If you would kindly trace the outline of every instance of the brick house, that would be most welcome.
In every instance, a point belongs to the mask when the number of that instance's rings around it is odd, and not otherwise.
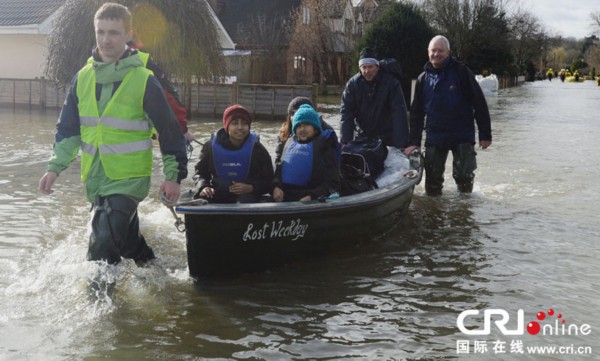
[[[219,21],[234,44],[234,49],[224,51],[231,74],[241,83],[343,84],[350,74],[351,66],[349,62],[355,52],[354,43],[361,36],[365,24],[371,21],[372,15],[379,5],[375,0],[288,0],[208,0]],[[298,41],[299,36],[305,36],[304,41]],[[312,37],[322,40],[310,42]]]
[[[224,52],[230,72],[240,83],[284,83],[286,79],[286,56],[288,51],[289,39],[290,15],[300,6],[301,0],[208,0],[220,23],[227,32],[234,44],[234,49]]]
[[[356,42],[361,37],[365,25],[372,20],[372,14],[378,8],[378,3],[374,0],[362,0],[356,3],[350,0],[303,0],[300,8],[297,13],[294,32],[291,36],[287,75],[288,83],[307,84],[314,83],[343,85],[351,75],[352,64],[350,63],[354,55]]]

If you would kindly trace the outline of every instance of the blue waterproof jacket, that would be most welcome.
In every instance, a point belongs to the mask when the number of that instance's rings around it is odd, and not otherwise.
[[[425,146],[436,146],[444,148],[451,148],[459,144],[475,144],[475,123],[476,121],[479,134],[479,140],[492,140],[490,115],[485,97],[471,70],[453,57],[449,57],[442,68],[436,69],[428,62],[425,66],[425,71],[418,77],[413,101],[411,105],[411,138],[410,145],[421,146],[422,134],[424,127],[426,131]]]

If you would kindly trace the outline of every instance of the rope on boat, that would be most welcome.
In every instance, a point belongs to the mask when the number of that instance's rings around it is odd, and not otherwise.
[[[186,151],[188,160],[191,160],[192,158],[192,154],[194,150],[194,147],[192,146],[192,142],[194,142],[202,146],[205,144],[195,139],[192,139],[192,141],[186,141]]]
[[[194,199],[178,202],[173,202],[166,198],[165,194],[160,192],[159,197],[160,201],[170,210],[175,220],[174,227],[180,232],[185,232],[186,230],[185,226],[185,222],[179,217],[175,211],[174,207],[184,205],[198,204],[201,205],[209,203],[204,199]]]

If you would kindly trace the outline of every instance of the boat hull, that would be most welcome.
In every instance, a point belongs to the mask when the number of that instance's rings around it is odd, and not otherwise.
[[[585,78],[583,77],[579,77],[577,81],[574,76],[567,76],[565,80],[567,82],[584,82],[585,80]]]
[[[411,176],[382,188],[360,194],[322,201],[274,203],[204,205],[200,206],[177,207],[177,212],[185,215],[187,256],[190,275],[195,279],[244,273],[265,270],[292,262],[324,255],[353,246],[360,242],[378,237],[390,230],[401,215],[405,213],[410,205],[415,186],[421,178],[421,172],[412,172]]]

